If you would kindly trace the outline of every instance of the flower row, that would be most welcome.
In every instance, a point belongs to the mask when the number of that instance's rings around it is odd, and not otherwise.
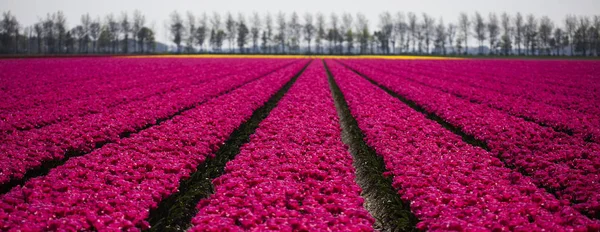
[[[515,167],[527,173],[537,185],[550,189],[562,200],[572,203],[574,208],[582,212],[593,215],[600,211],[600,179],[600,150],[597,143],[573,144],[573,140],[569,135],[552,130],[510,115],[504,112],[479,104],[474,104],[467,100],[461,99],[433,88],[380,72],[365,66],[348,63],[355,69],[406,98],[421,106],[426,110],[439,116],[444,120],[480,140],[485,142],[494,154],[498,154],[507,164]]]
[[[3,110],[0,114],[0,131],[8,133],[17,130],[27,130],[41,127],[58,122],[67,120],[72,117],[103,113],[112,107],[137,101],[142,101],[155,95],[165,94],[182,88],[186,86],[196,84],[226,75],[239,73],[264,63],[259,61],[249,62],[244,62],[233,68],[223,68],[227,63],[210,62],[206,61],[197,63],[196,66],[186,66],[180,63],[180,68],[168,69],[157,71],[157,68],[141,61],[141,65],[147,66],[147,70],[134,73],[123,72],[111,74],[111,80],[89,81],[83,78],[87,72],[67,72],[71,75],[83,77],[77,80],[73,80],[70,84],[79,84],[80,86],[72,88],[61,86],[46,86],[54,90],[47,94],[32,94],[19,96],[18,105],[27,107],[23,109],[16,108]],[[158,67],[171,66],[163,64]]]
[[[576,110],[570,110],[540,102],[540,99],[532,100],[508,94],[489,89],[489,86],[496,86],[500,84],[492,83],[484,87],[477,87],[466,84],[472,80],[464,80],[467,79],[476,79],[470,74],[461,74],[447,73],[434,69],[427,74],[416,73],[406,69],[401,68],[402,65],[393,65],[394,68],[387,67],[381,71],[390,73],[399,77],[411,80],[424,85],[447,92],[470,101],[486,105],[493,108],[508,112],[512,115],[530,120],[542,125],[549,126],[564,131],[571,131],[580,141],[573,141],[574,144],[579,144],[586,140],[591,140],[600,143],[600,116],[583,113]],[[512,86],[502,86],[507,92],[516,87]],[[588,105],[594,104],[592,99],[586,100]]]
[[[47,126],[39,129],[26,131],[17,131],[7,136],[0,145],[0,153],[6,154],[0,157],[0,184],[6,183],[13,179],[21,179],[27,171],[39,167],[46,161],[63,159],[66,153],[88,153],[103,144],[115,142],[128,133],[134,133],[156,124],[160,121],[167,119],[186,109],[190,108],[211,98],[221,95],[274,70],[281,68],[281,64],[273,65],[268,64],[243,73],[215,79],[195,85],[190,85],[175,91],[153,96],[141,102],[131,102],[107,109],[101,113],[87,115]]]
[[[228,138],[230,134],[246,120],[295,74],[300,71],[307,62],[297,62],[291,66],[277,71],[265,77],[249,83],[224,95],[214,98],[159,125],[143,131],[117,143],[108,145],[87,155],[68,160],[65,164],[52,170],[48,175],[30,180],[22,187],[17,187],[0,197],[0,230],[45,231],[67,230],[90,230],[107,231],[148,229],[149,224],[145,221],[149,215],[149,210],[156,208],[159,202],[178,190],[179,181],[190,176],[199,164],[212,155]]]
[[[348,104],[351,112],[365,136],[366,141],[384,160],[389,175],[393,176],[393,184],[403,199],[410,202],[410,208],[421,221],[416,225],[419,230],[436,231],[440,230],[475,231],[487,231],[491,230],[504,231],[551,231],[600,229],[600,224],[585,217],[563,202],[535,186],[529,178],[523,176],[519,173],[504,167],[502,162],[491,153],[463,142],[460,137],[448,131],[440,125],[424,116],[337,63],[327,62]]]
[[[0,96],[7,100],[0,103],[0,112],[20,110],[55,102],[59,102],[69,98],[84,98],[92,95],[113,92],[109,85],[121,85],[140,86],[148,83],[138,81],[139,74],[165,71],[173,65],[151,61],[137,61],[133,59],[37,59],[29,60],[8,60],[0,64],[0,68],[4,70],[0,76],[3,80],[11,80],[1,83]]]
[[[351,156],[341,139],[341,130],[332,96],[329,90],[326,73],[321,62],[313,62],[299,79],[252,135],[249,143],[244,145],[235,159],[226,164],[225,174],[214,180],[215,194],[199,203],[197,216],[192,221],[194,225],[191,231],[232,231],[245,230],[264,231],[268,230],[287,231],[372,231],[374,220],[363,207],[363,200],[360,196],[361,190],[354,181],[355,177]]]
[[[536,97],[540,97],[539,93],[546,98],[554,94],[553,98],[562,96],[567,97],[577,97],[582,99],[595,98],[599,97],[596,93],[599,86],[597,82],[598,78],[597,71],[600,66],[597,62],[579,61],[551,61],[531,60],[527,61],[521,60],[460,60],[440,63],[430,62],[423,62],[424,66],[419,67],[419,70],[427,72],[438,72],[443,70],[443,73],[458,75],[462,74],[465,80],[469,82],[481,84],[491,84],[498,87],[510,86],[509,91],[518,91],[524,95]]]
[[[600,91],[599,78],[597,74],[599,67],[597,62],[577,61],[520,61],[490,60],[486,61],[476,60],[463,60],[459,61],[437,62],[426,61],[411,62],[416,65],[409,65],[405,62],[387,62],[395,70],[400,69],[433,77],[442,77],[448,81],[494,91],[501,94],[529,100],[535,102],[542,102],[566,110],[576,111],[597,118],[600,113],[600,109],[593,103],[600,101]]]

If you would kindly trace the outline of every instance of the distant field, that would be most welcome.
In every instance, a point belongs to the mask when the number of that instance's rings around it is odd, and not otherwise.
[[[512,55],[508,56],[496,55],[447,55],[443,56],[429,55],[296,55],[274,54],[270,55],[266,54],[191,54],[145,54],[143,55],[133,54],[64,54],[40,55],[36,54],[28,55],[18,54],[20,55],[0,55],[0,59],[12,59],[35,58],[99,58],[106,57],[129,58],[256,58],[279,59],[365,59],[400,60],[434,60],[449,59],[453,60],[464,59],[493,60],[582,60],[599,61],[600,57],[596,56],[526,56]]]
[[[486,59],[454,57],[416,56],[144,55],[74,58],[0,59],[0,218],[0,231],[180,230],[201,231],[248,230],[307,231],[438,230],[477,231],[600,231],[600,61],[556,60]]]
[[[365,55],[355,56],[333,55],[266,55],[246,55],[234,54],[230,55],[224,54],[198,54],[196,55],[192,54],[188,55],[184,54],[177,54],[173,55],[139,55],[126,56],[129,58],[256,58],[279,59],[376,59],[409,60],[432,59],[436,60],[441,59],[464,59],[462,58],[451,57],[435,56],[406,56],[402,55],[396,56],[389,56]]]

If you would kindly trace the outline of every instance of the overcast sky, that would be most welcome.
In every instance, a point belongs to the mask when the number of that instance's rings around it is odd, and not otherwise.
[[[30,26],[49,12],[63,11],[67,17],[70,27],[79,23],[80,16],[85,13],[90,13],[93,17],[102,16],[112,13],[118,15],[125,10],[130,14],[136,9],[141,10],[146,16],[149,27],[153,25],[159,41],[167,40],[166,30],[164,25],[170,13],[176,10],[182,13],[189,11],[198,14],[205,12],[209,13],[214,11],[224,13],[228,11],[244,13],[248,15],[255,11],[260,13],[267,12],[276,13],[280,11],[288,13],[295,11],[300,13],[307,12],[339,13],[348,12],[354,13],[362,12],[370,19],[372,26],[376,25],[379,12],[383,11],[426,12],[438,19],[441,15],[446,22],[454,22],[462,10],[471,14],[476,11],[486,14],[490,12],[507,12],[512,14],[518,12],[526,14],[531,13],[539,17],[545,15],[562,25],[562,20],[566,14],[585,15],[591,16],[600,14],[600,0],[505,0],[501,1],[481,0],[360,0],[356,1],[348,0],[296,0],[292,1],[272,0],[172,0],[165,1],[157,0],[98,0],[94,1],[86,0],[0,0],[0,12],[9,10],[16,15],[21,25]]]

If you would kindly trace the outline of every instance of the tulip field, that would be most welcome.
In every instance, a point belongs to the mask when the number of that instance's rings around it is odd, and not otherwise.
[[[445,59],[437,57],[249,57],[140,56],[120,57],[0,59],[0,231],[488,231],[600,231],[600,61],[588,60]]]

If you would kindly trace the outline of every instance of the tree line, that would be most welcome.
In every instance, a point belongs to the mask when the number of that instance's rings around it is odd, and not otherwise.
[[[184,15],[174,10],[165,25],[170,41],[175,45],[171,52],[182,53],[311,54],[417,54],[458,55],[462,54],[499,55],[563,55],[600,56],[600,14],[592,17],[567,15],[562,22],[554,22],[547,16],[537,17],[531,14],[525,16],[520,13],[514,15],[490,13],[488,15],[460,13],[455,23],[445,23],[442,18],[437,19],[426,13],[383,12],[378,16],[376,28],[370,28],[369,19],[362,13],[353,14],[347,13],[339,14],[306,13],[301,16],[297,12],[290,13],[264,14],[254,13],[250,15],[227,13],[223,15],[217,13],[196,15],[190,12]],[[0,23],[0,53],[60,54],[72,53],[150,53],[155,51],[156,43],[154,31],[145,25],[145,16],[137,9],[130,20],[127,13],[122,13],[116,18],[112,13],[102,18],[93,19],[87,14],[81,16],[79,24],[68,30],[65,16],[61,11],[49,14],[33,25],[22,27],[10,12],[5,12]],[[476,40],[476,47],[468,44]]]
[[[67,27],[67,20],[63,12],[49,13],[33,25],[22,27],[14,16],[10,11],[3,13],[0,23],[0,53],[9,54],[81,54],[110,53],[114,54],[121,53],[146,53],[153,52],[155,48],[155,32],[147,26],[145,16],[139,11],[134,11],[131,20],[126,12],[117,17],[112,14],[107,15],[104,19],[97,18],[93,19],[87,14],[81,16],[79,24],[71,28]]]

